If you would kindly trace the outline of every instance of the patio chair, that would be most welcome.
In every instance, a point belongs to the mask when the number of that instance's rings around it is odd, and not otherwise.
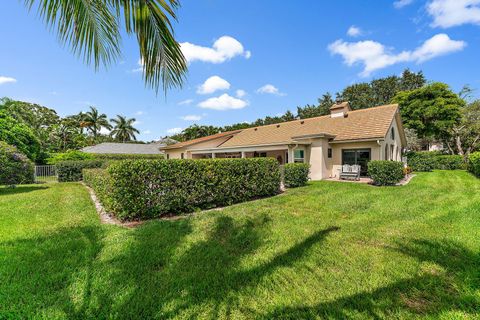
[[[347,179],[359,181],[360,179],[360,173],[361,169],[360,165],[351,165],[345,164],[347,165],[343,165],[339,176],[341,180],[342,179]]]

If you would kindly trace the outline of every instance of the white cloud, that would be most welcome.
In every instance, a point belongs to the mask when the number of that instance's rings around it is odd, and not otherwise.
[[[141,133],[147,135],[151,134],[151,131],[150,130],[146,130]]]
[[[411,4],[414,1],[412,0],[396,0],[398,1],[394,1],[393,5],[396,9],[400,9]]]
[[[271,84],[267,84],[257,89],[256,93],[267,94],[271,94],[281,96],[287,95],[284,93],[280,92],[278,88]]]
[[[360,28],[353,25],[352,26],[351,25],[347,31],[347,35],[351,36],[352,37],[356,37],[361,35],[362,34],[362,30]]]
[[[181,119],[187,121],[198,121],[202,119],[202,116],[200,115],[185,115],[187,116],[182,116]]]
[[[172,135],[180,133],[184,130],[183,129],[179,127],[174,127],[176,128],[172,128],[167,130],[167,134]]]
[[[358,64],[362,64],[364,68],[360,75],[364,77],[369,75],[374,71],[402,62],[412,62],[421,63],[435,57],[462,50],[467,44],[463,41],[451,40],[447,34],[438,34],[424,42],[421,46],[412,51],[403,51],[397,54],[392,53],[390,49],[378,42],[370,40],[355,42],[345,42],[342,40],[338,40],[329,45],[328,48],[332,54],[337,54],[342,56],[345,64],[349,66]]]
[[[109,135],[111,131],[111,130],[108,129],[104,127],[101,127],[100,132],[99,130],[100,134],[106,135]]]
[[[144,67],[144,63],[142,58],[139,58],[137,62],[138,67],[131,70],[131,72],[135,72],[134,73],[138,72],[142,72]]]
[[[219,110],[241,109],[247,106],[249,102],[239,99],[235,98],[227,94],[223,94],[218,97],[213,97],[203,101],[198,104],[199,107],[208,109]]]
[[[228,90],[230,87],[230,83],[224,79],[218,76],[211,76],[201,85],[198,87],[197,92],[199,94],[210,94],[216,92],[214,91],[223,90]]]
[[[189,105],[195,101],[192,99],[188,99],[178,102],[178,105]]]
[[[205,47],[186,42],[180,43],[182,52],[189,63],[195,61],[200,61],[214,63],[222,63],[236,56],[243,56],[247,59],[251,57],[251,51],[245,51],[243,45],[239,41],[232,37],[228,36],[222,36],[214,42],[212,47]]]
[[[143,123],[141,122],[143,121],[139,121],[137,120],[132,123],[133,126],[137,126]]]
[[[139,116],[146,114],[145,113],[145,112],[140,110],[134,113],[136,114],[134,115]]]
[[[251,51],[247,50],[244,55],[246,59],[250,59],[251,55]]]
[[[14,83],[18,81],[15,78],[3,76],[0,76],[0,85],[8,83]]]
[[[480,0],[432,0],[427,6],[427,11],[433,18],[432,27],[448,28],[465,24],[473,24],[480,25]]]
[[[241,98],[245,96],[247,94],[246,91],[242,90],[243,89],[239,89],[237,90],[236,91],[236,97]]]

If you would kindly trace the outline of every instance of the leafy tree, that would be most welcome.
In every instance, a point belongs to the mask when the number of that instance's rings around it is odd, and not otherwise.
[[[480,99],[468,104],[461,108],[461,120],[453,126],[450,131],[450,139],[447,139],[446,143],[450,150],[455,151],[466,158],[475,150],[480,143]]]
[[[99,113],[98,109],[92,106],[91,106],[89,111],[85,113],[85,118],[84,116],[83,124],[90,130],[93,135],[94,141],[96,142],[98,136],[101,130],[101,128],[111,129],[112,127],[110,123],[108,121],[107,115],[102,113]]]
[[[298,118],[303,119],[309,118],[326,115],[330,114],[330,108],[335,102],[332,97],[330,93],[326,92],[321,98],[318,98],[318,105],[307,105],[304,107],[297,107]]]
[[[422,149],[422,145],[423,145],[421,138],[420,140],[414,129],[406,128],[404,129],[407,142],[407,149],[410,151],[419,151]]]
[[[454,93],[450,89],[446,84],[437,82],[428,85],[421,88],[410,91],[399,92],[392,101],[399,103],[402,117],[405,127],[410,128],[415,130],[420,138],[433,138],[440,139],[449,133],[452,128],[459,123],[461,116],[460,109],[465,106],[465,102]]]
[[[115,138],[115,140],[123,142],[131,141],[136,139],[135,133],[139,134],[140,133],[133,125],[136,120],[135,118],[128,119],[123,116],[117,115],[117,119],[110,119],[114,124],[113,130],[111,131],[110,135]]]
[[[37,104],[20,101],[16,101],[5,97],[0,100],[0,110],[4,111],[17,120],[24,123],[37,133],[43,130],[47,130],[52,126],[59,123],[60,119],[55,110]]]
[[[121,0],[92,0],[88,1],[80,0],[23,0],[28,10],[35,8],[48,26],[57,31],[60,41],[71,46],[74,53],[83,56],[85,62],[89,64],[93,61],[96,69],[102,64],[106,66],[117,60],[121,55],[121,27],[120,23],[123,19],[125,31],[130,35],[135,34],[139,45],[141,61],[143,62],[144,78],[146,84],[157,90],[161,84],[165,90],[171,87],[180,87],[183,83],[187,68],[187,65],[179,44],[174,37],[171,19],[176,20],[176,10],[179,6],[179,0],[155,0],[147,1]]]
[[[4,111],[0,111],[0,141],[3,141],[18,148],[19,151],[26,155],[29,159],[34,160],[39,156],[40,152],[40,142],[34,134],[32,130],[25,124],[15,119],[9,115]]]
[[[416,72],[418,73],[412,72],[408,69],[405,69],[402,74],[402,75],[400,79],[399,90],[402,91],[408,91],[417,89],[423,87],[427,82],[425,77],[422,71]]]

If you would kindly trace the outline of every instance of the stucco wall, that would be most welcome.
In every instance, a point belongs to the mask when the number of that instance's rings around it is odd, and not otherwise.
[[[400,135],[396,121],[394,121],[389,129],[384,141],[382,143],[380,160],[388,160],[401,161],[402,145]],[[391,137],[391,131],[393,127],[395,134],[394,140]],[[389,153],[385,154],[385,147],[386,145]],[[393,155],[391,150],[391,146],[393,146]]]

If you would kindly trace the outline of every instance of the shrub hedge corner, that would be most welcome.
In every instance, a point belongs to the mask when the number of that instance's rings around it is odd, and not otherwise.
[[[469,155],[468,169],[471,173],[480,178],[480,152],[476,152]]]
[[[404,178],[404,166],[402,162],[395,161],[379,160],[373,160],[368,163],[368,174],[373,181],[375,185],[380,185],[384,186],[389,185],[394,185],[399,182]]]
[[[308,177],[310,169],[310,165],[306,163],[289,163],[284,165],[284,183],[287,188],[293,188],[303,186],[308,182]]]
[[[277,161],[272,158],[254,158],[249,159],[167,160],[127,160],[111,163],[106,170],[106,174],[100,170],[84,170],[84,178],[86,183],[95,190],[104,205],[122,220],[133,220],[154,218],[169,214],[176,214],[227,205],[257,198],[275,195],[279,192],[280,184],[280,169]]]
[[[104,161],[96,160],[80,160],[76,161],[72,160],[62,161],[57,163],[56,165],[58,180],[60,182],[69,182],[78,181],[82,180],[82,170],[89,168],[100,168],[104,165]]]

